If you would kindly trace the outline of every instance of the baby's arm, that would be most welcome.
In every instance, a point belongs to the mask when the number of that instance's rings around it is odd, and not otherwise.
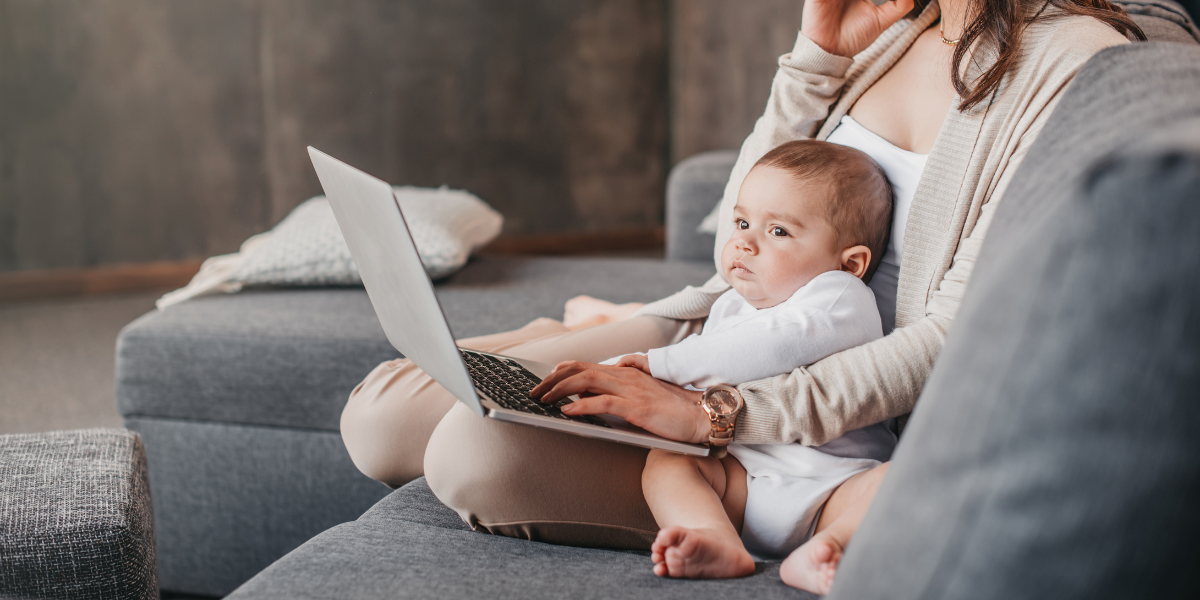
[[[722,383],[734,385],[767,377],[810,364],[836,352],[868,342],[879,335],[870,328],[853,319],[841,319],[838,315],[815,309],[794,312],[786,322],[751,323],[725,330],[692,337],[672,346],[650,350],[647,355],[650,373],[657,378],[679,384],[703,388]]]

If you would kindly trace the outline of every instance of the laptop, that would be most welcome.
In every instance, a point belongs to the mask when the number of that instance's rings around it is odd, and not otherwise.
[[[344,163],[310,146],[309,155],[389,343],[479,416],[593,438],[692,455],[708,456],[708,446],[674,441],[652,434],[612,415],[568,416],[559,407],[579,399],[575,395],[551,406],[530,398],[529,391],[553,370],[553,366],[529,360],[458,348],[428,276],[424,269],[391,185]]]

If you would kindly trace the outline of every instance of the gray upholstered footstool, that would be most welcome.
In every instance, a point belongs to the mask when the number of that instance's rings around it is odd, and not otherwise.
[[[37,598],[158,598],[152,511],[144,449],[137,433],[112,428],[0,436],[0,597]]]

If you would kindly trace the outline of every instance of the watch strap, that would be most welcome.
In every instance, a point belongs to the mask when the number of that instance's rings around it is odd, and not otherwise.
[[[709,445],[711,449],[710,455],[720,458],[726,455],[728,446],[734,439],[736,427],[736,420],[742,405],[740,393],[734,388],[722,385],[711,388],[705,393],[717,388],[723,388],[727,391],[736,395],[739,401],[739,407],[732,414],[724,415],[719,415],[712,412],[702,399],[701,405],[709,416],[710,424]]]

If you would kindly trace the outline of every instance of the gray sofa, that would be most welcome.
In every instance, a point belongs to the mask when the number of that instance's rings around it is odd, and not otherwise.
[[[160,584],[167,590],[220,597],[241,586],[233,597],[514,597],[575,595],[600,598],[633,595],[699,598],[797,596],[779,582],[774,564],[761,564],[755,576],[731,582],[679,582],[654,578],[640,553],[561,547],[472,533],[417,480],[394,492],[356,472],[341,444],[337,420],[348,393],[375,364],[395,357],[361,288],[248,291],[235,296],[197,299],[138,319],[123,330],[118,341],[118,404],[127,426],[142,435],[147,451],[154,502]],[[652,300],[710,277],[712,238],[695,234],[695,227],[720,196],[735,154],[721,151],[685,160],[671,174],[667,196],[668,260],[576,258],[478,258],[436,288],[458,338],[519,327],[537,316],[560,317],[564,300],[581,293],[620,302]],[[1143,44],[1110,50],[1093,59],[1076,80],[1014,182],[1013,189],[1037,189],[1047,203],[1084,189],[1090,169],[1150,131],[1169,131],[1200,112],[1200,54],[1195,31],[1178,6],[1161,0],[1128,5],[1147,29],[1158,28],[1160,37],[1185,42]],[[1107,97],[1123,91],[1120,120],[1097,114]],[[897,456],[920,462],[908,450],[911,433],[903,441]],[[1037,188],[1045,179],[1062,183],[1048,192]],[[986,277],[989,264],[981,261],[975,277]],[[917,431],[925,415],[918,409],[912,430]],[[1009,227],[1003,235],[1019,238],[1020,227]],[[1004,247],[992,232],[987,248]],[[957,323],[951,341],[963,337]],[[923,396],[920,406],[939,403]],[[976,305],[989,302],[973,294]]]

